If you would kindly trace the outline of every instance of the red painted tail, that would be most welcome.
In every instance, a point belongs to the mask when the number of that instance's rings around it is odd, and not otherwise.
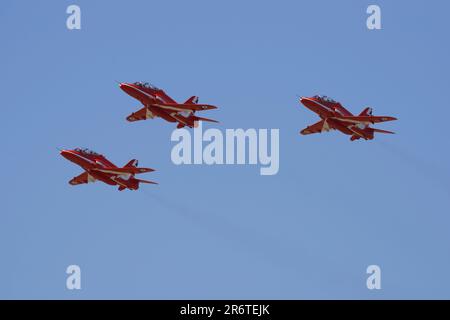
[[[130,160],[124,167],[124,168],[133,167],[137,167],[138,165],[138,160],[134,159]]]
[[[373,112],[372,108],[368,107],[364,109],[359,115],[360,116],[372,116],[372,110]]]
[[[193,96],[191,97],[184,102],[184,104],[197,104],[198,102],[198,98],[197,96]]]

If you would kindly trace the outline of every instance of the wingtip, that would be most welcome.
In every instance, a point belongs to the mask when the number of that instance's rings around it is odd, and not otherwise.
[[[304,135],[308,135],[309,134],[314,133],[314,129],[311,129],[311,126],[307,126],[307,127],[301,130],[300,133],[300,134]]]

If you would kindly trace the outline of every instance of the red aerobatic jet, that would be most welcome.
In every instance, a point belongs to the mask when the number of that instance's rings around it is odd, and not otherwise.
[[[148,168],[137,168],[138,161],[134,159],[127,163],[123,168],[119,168],[109,161],[102,155],[87,149],[77,148],[73,150],[61,150],[60,154],[65,158],[83,168],[86,171],[68,182],[72,185],[85,184],[99,180],[110,185],[117,185],[119,186],[118,190],[121,191],[125,189],[136,190],[139,188],[139,183],[158,184],[154,182],[134,178],[135,174],[150,172],[155,170]]]
[[[366,140],[372,140],[374,137],[374,132],[394,134],[394,132],[373,128],[368,125],[383,122],[397,120],[396,118],[387,116],[372,116],[372,109],[369,107],[365,108],[358,116],[355,116],[351,113],[338,102],[326,96],[319,96],[317,95],[313,97],[301,97],[300,102],[310,110],[318,114],[321,119],[320,121],[302,130],[300,133],[305,135],[324,132],[332,130],[338,130],[343,133],[351,136],[350,140],[353,141],[362,138]]]
[[[198,104],[198,97],[194,96],[190,98],[184,103],[178,103],[170,97],[162,90],[148,83],[134,82],[136,83],[120,83],[119,85],[121,89],[129,95],[138,100],[144,105],[144,107],[128,116],[127,120],[131,122],[148,119],[151,118],[160,117],[169,122],[178,122],[177,128],[183,128],[185,125],[191,128],[195,126],[197,121],[202,121],[217,122],[217,121],[210,119],[198,117],[193,114],[197,111],[216,109],[217,107],[205,104]]]

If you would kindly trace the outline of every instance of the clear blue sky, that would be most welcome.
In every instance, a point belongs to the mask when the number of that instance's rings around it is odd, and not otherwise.
[[[450,4],[445,1],[191,1],[3,1],[0,10],[0,62],[2,161],[0,244],[0,298],[140,298],[157,299],[238,298],[291,299],[316,298],[450,298],[450,181],[448,138],[450,53],[448,15]],[[260,176],[257,166],[175,166],[170,159],[172,125],[159,119],[130,124],[124,119],[140,105],[119,89],[115,81],[149,81],[163,88],[178,101],[197,94],[203,102],[218,105],[219,109],[204,114],[220,121],[218,128],[280,128],[280,172],[274,176]],[[377,127],[398,132],[394,135],[378,135],[374,141],[349,142],[349,137],[335,132],[304,137],[297,132],[318,119],[297,103],[296,95],[326,94],[338,100],[354,113],[372,105],[375,114],[396,116],[400,120]],[[82,170],[61,157],[55,147],[88,147],[104,154],[119,166],[134,158],[158,171],[142,176],[160,182],[159,186],[145,185],[137,192],[122,192],[101,183],[72,187],[67,182]],[[366,7],[374,2],[382,8],[382,31],[366,30]],[[66,27],[66,7],[74,2],[82,9],[82,30],[69,32]],[[82,291],[69,291],[65,287],[67,265],[76,264],[82,268]],[[373,263],[382,268],[382,290],[370,292],[366,287],[366,268]]]

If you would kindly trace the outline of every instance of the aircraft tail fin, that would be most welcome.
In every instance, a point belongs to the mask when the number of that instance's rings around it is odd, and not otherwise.
[[[138,160],[134,159],[130,160],[124,167],[124,168],[137,167],[138,165]]]
[[[123,168],[119,168],[119,170],[121,169],[125,172],[136,174],[150,172],[154,171],[154,169],[148,168],[142,168],[138,167],[138,160],[134,159],[131,159]]]
[[[196,96],[193,96],[191,97],[184,102],[184,104],[196,104],[198,103],[198,99],[200,99]]]
[[[372,116],[372,111],[374,110],[370,107],[366,107],[359,115],[360,116]]]

